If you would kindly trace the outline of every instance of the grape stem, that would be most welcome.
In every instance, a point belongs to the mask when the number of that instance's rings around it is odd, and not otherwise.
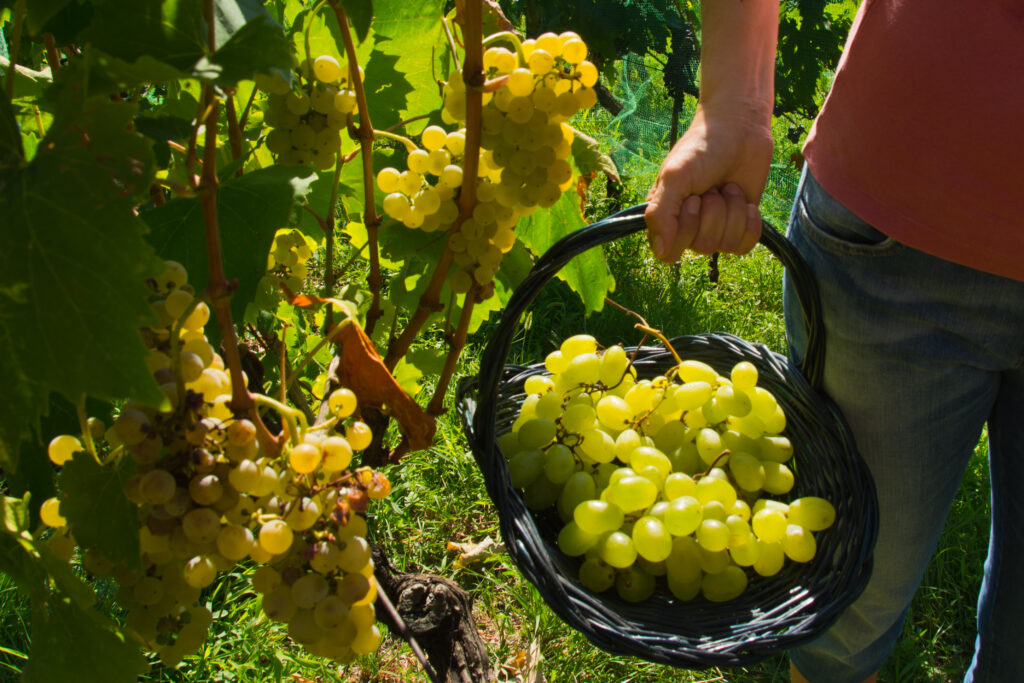
[[[454,372],[459,357],[465,345],[474,306],[480,294],[481,288],[479,284],[475,282],[465,296],[457,327],[454,334],[449,340],[449,348],[442,371],[427,409],[428,414],[439,415],[443,412],[443,401]]]
[[[57,70],[60,68],[60,60],[59,55],[56,49],[54,37],[52,33],[45,33],[43,37],[44,41],[46,57],[51,70],[51,75],[55,75]]]
[[[482,122],[482,93],[480,87],[484,81],[482,54],[482,9],[478,0],[466,2],[463,32],[465,51],[463,78],[466,85],[466,132],[463,169],[463,180],[459,196],[460,215],[451,229],[450,234],[459,232],[465,219],[471,215],[476,204],[476,184],[478,175]],[[420,298],[418,305],[399,337],[389,347],[384,359],[386,368],[393,371],[400,359],[404,357],[426,323],[433,314],[442,309],[440,302],[440,293],[454,258],[453,253],[446,242],[427,286]]]
[[[82,403],[76,407],[76,411],[85,448],[88,453],[101,465],[104,465],[97,453],[91,431],[88,426],[88,415],[83,397]]]
[[[6,88],[7,97],[9,101],[14,100],[14,89],[16,74],[17,62],[17,58],[20,48],[20,42],[23,20],[26,13],[26,5],[25,0],[18,0],[15,9],[14,26],[14,30],[9,61]]]
[[[382,280],[379,254],[378,231],[381,220],[377,213],[374,194],[375,175],[373,166],[372,149],[374,134],[364,87],[358,66],[358,61],[354,43],[346,14],[337,0],[329,0],[338,22],[348,62],[350,84],[356,95],[359,116],[358,137],[362,156],[364,189],[364,221],[368,236],[370,271],[367,277],[367,284],[372,296],[371,305],[366,315],[366,333],[371,335],[377,320],[382,316],[381,293]]]
[[[301,424],[303,432],[306,428],[307,424],[305,415],[301,412],[288,406],[283,403],[263,394],[251,394],[250,398],[257,406],[261,405],[269,407],[279,413],[286,424],[289,439],[293,446],[299,444],[299,431],[298,424]]]
[[[310,33],[312,22],[310,19],[306,24],[304,31],[304,48],[306,59],[306,64],[308,70],[312,67],[313,60],[311,52]],[[320,10],[327,2],[327,0],[319,0],[309,13],[311,19],[317,15]],[[311,80],[310,74],[306,73],[301,74],[308,80]]]
[[[483,46],[486,47],[496,42],[505,41],[511,44],[515,49],[520,65],[526,65],[527,61],[523,51],[521,40],[514,32],[508,31],[497,33],[489,36],[482,41]]]
[[[445,17],[442,22],[442,26],[447,38],[449,48],[452,54],[453,63],[456,70],[460,72],[462,70],[458,55],[458,50],[454,35],[449,24],[449,18]]]
[[[677,363],[681,363],[683,361],[663,333],[659,330],[650,326],[643,316],[636,312],[629,309],[606,297],[605,301],[628,315],[636,317],[641,322],[633,326],[638,330],[642,331],[646,334],[656,337],[672,354]]]
[[[228,122],[228,133],[230,146],[233,160],[239,159],[242,155],[242,134],[234,102],[234,93],[230,92],[226,94],[225,103],[225,112]],[[242,174],[242,168],[238,168],[235,175],[238,176]]]
[[[190,141],[190,156],[194,156],[200,122],[205,126],[202,174],[197,188],[204,220],[209,275],[206,291],[221,334],[225,365],[230,376],[232,391],[230,406],[234,415],[251,417],[262,439],[269,440],[268,447],[275,447],[279,442],[271,436],[256,411],[253,396],[249,393],[241,366],[237,333],[231,316],[230,301],[234,286],[227,281],[224,269],[217,209],[217,190],[219,183],[216,173],[217,147],[217,129],[219,106],[212,84],[205,82],[199,106],[204,113],[202,117],[197,117]],[[216,24],[214,20],[214,0],[204,0],[204,15],[208,29],[207,42],[211,54],[216,48]]]
[[[718,463],[723,457],[727,457],[732,452],[728,449],[725,449],[715,458],[704,473],[699,473],[694,475],[693,478],[696,480],[703,478],[709,475],[712,469],[714,469]]]
[[[406,148],[407,152],[412,152],[419,149],[415,142],[407,137],[384,130],[374,130],[373,133],[377,136],[389,138],[403,143]]]

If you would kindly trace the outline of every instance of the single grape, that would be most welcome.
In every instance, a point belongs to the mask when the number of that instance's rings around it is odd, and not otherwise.
[[[640,517],[634,525],[632,533],[633,542],[639,555],[650,562],[660,562],[668,558],[672,549],[672,537],[663,521],[651,516]]]
[[[686,536],[696,531],[702,520],[702,507],[697,499],[689,495],[685,495],[674,498],[670,501],[664,515],[664,523],[667,530],[674,536]]]
[[[788,512],[788,519],[790,523],[799,525],[810,531],[819,531],[829,528],[834,522],[836,514],[834,506],[828,501],[820,497],[806,496],[790,502]]]
[[[746,588],[748,582],[746,574],[740,567],[733,565],[725,568],[722,572],[713,574],[704,574],[701,585],[701,591],[704,597],[712,602],[722,602],[732,600],[739,596]]]
[[[262,525],[258,534],[259,545],[267,551],[274,555],[280,554],[285,552],[291,547],[293,539],[293,533],[291,529],[283,520],[275,519],[267,522]]]
[[[613,531],[602,537],[598,542],[597,547],[600,559],[612,566],[621,569],[631,566],[637,558],[637,552],[634,544],[630,536],[620,531]]]
[[[345,437],[354,451],[361,451],[368,447],[372,441],[372,432],[370,427],[362,421],[357,420],[348,425],[345,430]]]
[[[583,530],[575,521],[571,521],[561,528],[557,538],[557,542],[559,549],[567,555],[571,557],[582,555],[592,548],[597,542],[600,536]]]
[[[314,75],[319,81],[326,83],[332,83],[337,81],[341,75],[341,67],[336,59],[329,55],[320,55],[313,60],[312,67]]]
[[[649,598],[654,592],[656,587],[655,578],[638,566],[631,566],[626,569],[617,573],[615,585],[619,597],[629,602],[640,602]]]
[[[584,587],[596,593],[600,593],[605,591],[612,587],[615,583],[616,570],[612,567],[597,557],[587,558],[581,565],[578,574],[581,583]]]
[[[730,532],[728,527],[724,522],[713,519],[704,518],[697,528],[695,534],[697,540],[701,547],[712,552],[726,550],[730,536]]]
[[[41,504],[39,512],[41,521],[48,526],[57,528],[66,526],[67,520],[60,514],[60,500],[52,496]]]
[[[613,503],[592,499],[579,503],[574,510],[573,517],[576,524],[582,531],[595,536],[620,528],[625,518],[623,510]]]
[[[796,562],[809,562],[814,556],[816,552],[816,543],[813,534],[805,528],[796,524],[789,524],[782,539],[783,550],[786,556]]]
[[[207,556],[198,555],[188,560],[183,569],[183,578],[188,585],[199,589],[204,588],[212,584],[216,577],[217,573],[216,567],[212,559]]]

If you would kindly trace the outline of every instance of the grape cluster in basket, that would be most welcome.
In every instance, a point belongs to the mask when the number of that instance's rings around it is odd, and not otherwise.
[[[736,363],[727,378],[702,361],[682,359],[662,376],[638,379],[626,349],[616,345],[600,351],[594,337],[576,334],[544,359],[549,375],[533,375],[524,382],[526,397],[510,431],[498,438],[514,487],[522,489],[525,504],[534,511],[555,507],[564,524],[558,536],[558,547],[569,556],[583,556],[578,579],[588,589],[601,593],[614,587],[623,600],[643,601],[655,591],[658,577],[664,577],[671,594],[680,599],[734,600],[746,589],[750,571],[765,577],[779,573],[786,561],[809,562],[817,552],[814,532],[830,527],[836,512],[829,501],[809,496],[786,502],[772,497],[790,493],[795,477],[788,465],[794,447],[783,433],[787,419],[773,394],[757,385],[758,369],[747,360]]]

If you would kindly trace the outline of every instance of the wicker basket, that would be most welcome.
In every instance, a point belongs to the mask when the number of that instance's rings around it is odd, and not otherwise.
[[[510,482],[506,462],[495,443],[495,437],[509,430],[524,397],[523,382],[530,375],[545,372],[543,363],[527,366],[504,365],[521,316],[543,286],[572,258],[587,249],[644,229],[642,204],[567,235],[546,252],[514,293],[482,357],[479,376],[463,380],[458,389],[458,409],[489,494],[498,509],[502,534],[512,560],[557,614],[601,649],[678,667],[737,666],[750,664],[812,639],[826,629],[863,588],[871,571],[871,553],[877,533],[877,502],[873,482],[840,412],[821,390],[824,343],[817,289],[808,267],[786,239],[765,223],[761,241],[785,266],[796,287],[808,326],[808,351],[801,366],[763,346],[726,334],[702,334],[670,340],[681,357],[705,361],[723,375],[739,360],[751,361],[759,370],[759,384],[775,394],[787,417],[787,432],[796,452],[790,464],[796,475],[796,486],[789,496],[819,495],[833,502],[837,513],[835,525],[817,534],[818,553],[808,564],[788,562],[780,573],[767,579],[752,574],[745,593],[730,602],[680,601],[661,588],[647,601],[628,604],[611,591],[597,595],[583,588],[576,579],[580,559],[564,556],[555,543],[561,524],[555,512],[530,512]],[[635,366],[640,377],[658,376],[674,364],[672,356],[664,347],[639,347]]]

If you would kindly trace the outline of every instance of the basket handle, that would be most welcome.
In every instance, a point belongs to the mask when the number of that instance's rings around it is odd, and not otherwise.
[[[513,293],[482,355],[478,377],[477,406],[474,417],[474,430],[483,444],[493,443],[493,418],[498,387],[517,326],[522,315],[548,281],[574,257],[594,247],[645,229],[644,212],[647,204],[639,204],[577,230],[560,239],[543,254]],[[816,391],[822,392],[824,344],[820,299],[815,279],[807,264],[786,237],[763,219],[760,242],[772,252],[788,272],[799,300],[807,333],[807,348],[798,368]]]

